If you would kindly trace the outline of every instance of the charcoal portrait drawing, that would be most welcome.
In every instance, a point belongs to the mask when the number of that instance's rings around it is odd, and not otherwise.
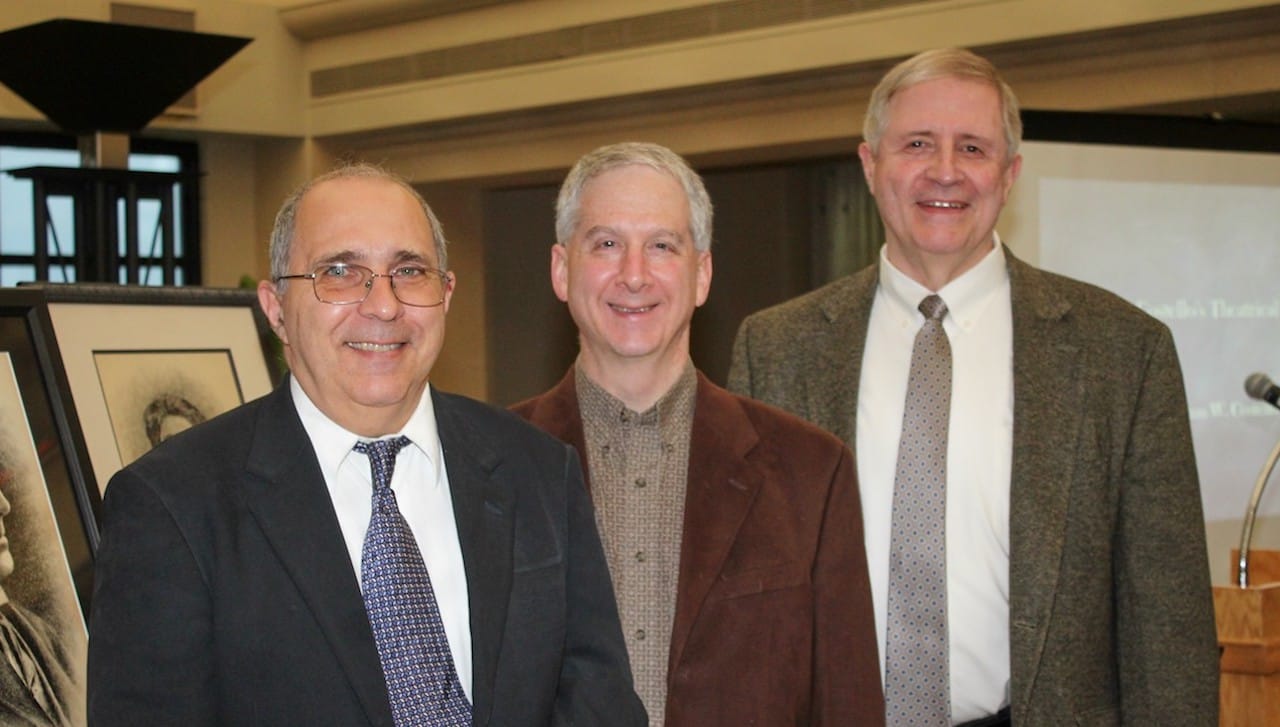
[[[244,403],[230,352],[223,350],[210,351],[95,351],[93,357],[122,465],[126,465],[173,435]]]
[[[84,725],[84,673],[87,633],[41,468],[39,447],[33,440],[9,355],[0,351],[0,725]]]

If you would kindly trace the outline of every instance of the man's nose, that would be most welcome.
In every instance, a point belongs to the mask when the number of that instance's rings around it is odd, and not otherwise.
[[[375,274],[366,284],[368,291],[366,296],[360,305],[361,312],[365,314],[388,320],[397,317],[403,305],[399,300],[393,288],[393,277],[389,274]],[[384,278],[386,282],[381,282]]]
[[[620,280],[630,290],[639,290],[649,283],[649,262],[643,248],[637,249],[629,249],[624,255],[622,262],[622,269],[620,273]]]
[[[954,182],[959,176],[956,151],[952,148],[947,146],[941,146],[932,158],[932,162],[929,167],[929,173],[931,178],[940,183],[946,184]]]

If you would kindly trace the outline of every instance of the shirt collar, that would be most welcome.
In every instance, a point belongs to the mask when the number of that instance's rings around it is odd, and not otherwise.
[[[686,363],[681,374],[672,386],[654,405],[644,412],[635,412],[590,378],[580,366],[575,366],[575,382],[580,402],[580,410],[587,416],[608,412],[608,423],[617,422],[641,425],[670,421],[674,421],[683,409],[691,407],[696,389],[696,371],[690,358]]]
[[[948,318],[955,325],[965,326],[967,321],[973,320],[991,294],[1007,283],[1008,273],[1002,244],[998,234],[993,232],[992,250],[975,265],[937,291],[947,306]],[[888,259],[885,246],[881,246],[879,265],[879,285],[894,313],[918,323],[923,317],[918,308],[920,301],[934,293],[895,267]]]
[[[341,466],[353,452],[353,448],[358,441],[365,438],[347,430],[334,422],[320,410],[306,394],[295,377],[290,377],[290,386],[294,404],[305,430],[310,438],[322,471],[327,478],[335,476]],[[413,446],[421,450],[433,464],[440,463],[438,431],[429,386],[424,392],[409,420],[399,432],[388,433],[379,439],[402,435],[409,438]]]

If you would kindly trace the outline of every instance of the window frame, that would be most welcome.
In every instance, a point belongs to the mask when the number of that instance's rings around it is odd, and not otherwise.
[[[200,286],[203,278],[200,207],[200,168],[199,145],[193,141],[136,137],[130,137],[130,154],[146,154],[169,155],[177,158],[182,179],[175,210],[179,222],[175,230],[182,243],[182,254],[176,256],[176,267],[181,270],[181,286]],[[79,149],[76,136],[57,132],[0,130],[0,146],[71,151]],[[36,254],[12,253],[4,250],[0,240],[0,267],[19,266],[36,267]],[[47,282],[49,270],[36,270],[34,282]]]

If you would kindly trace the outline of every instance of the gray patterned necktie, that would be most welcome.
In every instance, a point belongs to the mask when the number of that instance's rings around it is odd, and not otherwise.
[[[400,512],[390,484],[398,451],[411,442],[404,436],[393,439],[357,443],[353,450],[366,454],[370,459],[373,484],[372,515],[363,546],[361,565],[362,591],[391,702],[395,727],[470,727],[472,710],[457,675],[427,569],[411,531]]]
[[[907,726],[940,727],[950,724],[949,664],[946,585],[945,514],[946,455],[951,395],[952,363],[950,345],[942,323],[948,309],[938,295],[929,295],[918,306],[926,319],[914,341],[893,495],[887,628],[885,689],[887,724],[891,727]]]

